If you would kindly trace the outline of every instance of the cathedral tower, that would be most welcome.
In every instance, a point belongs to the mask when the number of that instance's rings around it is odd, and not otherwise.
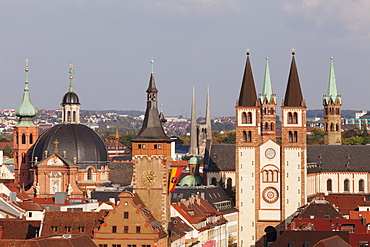
[[[23,98],[21,103],[16,110],[16,114],[19,118],[19,121],[14,128],[13,138],[14,156],[14,161],[15,183],[22,185],[27,185],[31,179],[29,174],[30,164],[30,158],[31,148],[37,140],[38,136],[38,127],[34,123],[32,119],[37,113],[36,109],[31,102],[28,84],[28,70],[29,72],[28,63],[29,59],[26,59],[26,66],[25,70],[26,74],[25,86],[23,94]]]
[[[328,86],[326,96],[325,94],[323,98],[324,114],[324,145],[341,145],[341,96],[337,92],[337,88],[334,69],[333,61],[333,57],[331,57],[329,77]]]
[[[305,103],[303,99],[294,56],[292,60],[286,93],[282,106],[282,145],[276,144],[276,96],[273,94],[268,61],[266,61],[266,66],[262,94],[257,99],[251,66],[248,54],[240,95],[236,107],[236,205],[239,210],[238,229],[239,241],[238,246],[244,247],[255,246],[265,246],[275,241],[277,237],[277,232],[284,229],[286,219],[294,213],[298,207],[305,203],[305,186],[306,174],[305,169],[306,165],[306,130],[305,126],[306,112]]]
[[[196,115],[195,94],[195,90],[193,85],[192,101],[191,114],[191,120],[190,147],[189,154],[194,155],[204,155],[206,147],[207,140],[212,140],[211,116],[210,109],[210,98],[209,87],[207,87],[206,108],[206,116],[204,124],[196,124]]]
[[[157,95],[158,91],[155,84],[153,71],[150,76],[149,85],[147,91],[147,106],[143,125],[137,136],[132,141],[132,149],[134,165],[133,170],[133,188],[135,193],[137,193],[146,206],[151,212],[157,221],[160,222],[164,229],[167,230],[170,219],[170,203],[168,190],[169,182],[169,175],[171,152],[171,144],[172,140],[166,135],[163,129],[157,106]]]
[[[281,179],[282,189],[281,193],[282,207],[282,220],[287,220],[296,210],[299,207],[306,203],[306,162],[307,157],[306,138],[306,104],[303,98],[294,53],[293,51],[289,76],[284,99],[282,103],[282,123],[281,172]]]
[[[266,63],[264,79],[263,87],[262,92],[259,97],[261,106],[261,128],[262,142],[269,140],[276,141],[276,96],[273,92],[268,61],[268,57],[266,57]]]
[[[257,201],[259,197],[257,187],[260,180],[259,175],[259,147],[261,143],[260,124],[260,107],[256,92],[249,54],[248,51],[246,62],[240,93],[239,99],[236,103],[236,206],[239,210],[238,229],[239,241],[238,246],[244,247],[254,245],[256,241],[256,231],[258,215],[258,205]]]

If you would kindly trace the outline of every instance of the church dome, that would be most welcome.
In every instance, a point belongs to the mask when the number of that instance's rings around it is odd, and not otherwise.
[[[97,133],[87,126],[80,124],[60,124],[51,128],[41,135],[35,144],[32,153],[31,161],[35,161],[37,156],[38,162],[53,154],[54,154],[56,150],[60,157],[64,157],[71,162],[74,163],[75,156],[78,167],[84,169],[89,166],[93,166],[100,169],[100,165],[105,165],[108,161],[107,149],[102,139],[98,135]],[[44,154],[46,150],[48,154]]]
[[[202,185],[202,177],[198,175],[187,175],[180,181],[179,186],[190,186],[195,187],[193,186],[198,186]]]
[[[68,91],[70,92],[67,92],[64,96],[62,100],[62,104],[80,104],[79,99],[76,93],[72,91]]]

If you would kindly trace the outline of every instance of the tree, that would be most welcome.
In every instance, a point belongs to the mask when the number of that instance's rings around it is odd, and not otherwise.
[[[320,145],[324,143],[324,132],[321,128],[317,127],[316,127],[311,130],[311,134],[309,135],[307,135],[307,144],[310,145]]]
[[[132,146],[131,140],[135,137],[136,137],[136,134],[124,134],[119,137],[119,142],[126,146],[127,148],[128,146],[131,150]]]
[[[363,137],[357,136],[353,136],[355,137],[348,138],[343,141],[343,145],[363,145],[364,139]]]
[[[9,145],[6,145],[4,148],[3,152],[4,156],[9,156],[7,157],[13,158],[14,152],[13,148]]]

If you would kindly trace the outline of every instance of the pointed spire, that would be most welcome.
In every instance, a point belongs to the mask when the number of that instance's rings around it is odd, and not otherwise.
[[[73,92],[73,83],[72,85],[73,75],[71,75],[75,73],[74,71],[73,64],[70,64],[69,67],[70,67],[69,74],[70,74],[69,79],[70,79],[69,92]]]
[[[338,99],[340,104],[341,102],[341,97],[338,95],[336,81],[334,67],[333,61],[333,57],[330,57],[331,61],[330,60],[330,65],[329,78],[327,92],[325,96],[324,97],[324,103],[328,104],[331,98],[335,104],[336,103]]]
[[[25,86],[24,88],[23,97],[20,105],[17,107],[16,112],[16,116],[20,117],[20,121],[18,122],[17,126],[37,126],[33,123],[32,119],[37,113],[36,109],[33,105],[31,101],[30,96],[28,84],[28,70],[29,72],[28,63],[29,59],[26,59],[26,66],[25,70],[26,74]]]
[[[255,85],[249,56],[249,49],[247,49],[247,58],[241,89],[238,104],[238,106],[256,106],[257,104],[257,97]]]
[[[207,87],[207,92],[206,109],[206,118],[207,134],[207,140],[212,139],[211,121],[211,117],[210,104],[210,96],[209,87]]]
[[[305,102],[304,102],[302,93],[296,64],[295,60],[295,56],[294,48],[293,48],[291,65],[290,70],[284,101],[283,102],[283,106],[291,106],[295,107],[300,106],[305,106]]]
[[[137,142],[142,141],[152,141],[169,142],[173,141],[165,134],[162,124],[160,116],[158,112],[157,99],[157,93],[158,91],[155,84],[154,78],[154,74],[151,72],[148,89],[146,90],[147,94],[147,106],[143,123],[142,127],[137,136],[132,140]]]
[[[197,139],[197,130],[196,115],[195,96],[195,89],[193,84],[192,96],[191,115],[191,123],[190,142],[190,154],[196,155],[198,154]]]
[[[271,99],[274,99],[276,103],[276,96],[273,95],[272,83],[271,80],[269,66],[268,59],[270,58],[266,57],[266,62],[264,80],[263,87],[261,96],[259,97],[261,102],[262,103],[266,98],[268,103],[271,103]]]

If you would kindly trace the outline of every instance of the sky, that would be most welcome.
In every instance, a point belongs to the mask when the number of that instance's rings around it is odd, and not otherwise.
[[[261,93],[266,59],[268,56],[272,83],[279,107],[284,96],[291,60],[291,49],[295,47],[295,55],[304,98],[309,109],[322,109],[322,96],[326,93],[329,74],[330,57],[334,57],[334,62],[338,92],[342,97],[342,109],[369,110],[370,46],[370,0],[275,0],[265,1],[227,0],[15,0],[0,2],[0,77],[1,86],[0,109],[15,109],[21,101],[25,78],[25,59],[29,58],[29,84],[32,102],[38,109],[58,109],[64,94],[69,90],[69,64],[73,63],[75,71],[73,83],[75,92],[79,95],[82,110],[146,110],[146,92],[152,67],[150,61],[153,57],[154,63],[153,67],[156,84],[159,91],[158,99],[166,116],[179,116],[190,117],[192,86],[196,91],[197,116],[205,116],[206,88],[210,87],[211,117],[235,116],[235,103],[238,97],[246,58],[246,49],[250,49],[250,55],[257,93]]]

